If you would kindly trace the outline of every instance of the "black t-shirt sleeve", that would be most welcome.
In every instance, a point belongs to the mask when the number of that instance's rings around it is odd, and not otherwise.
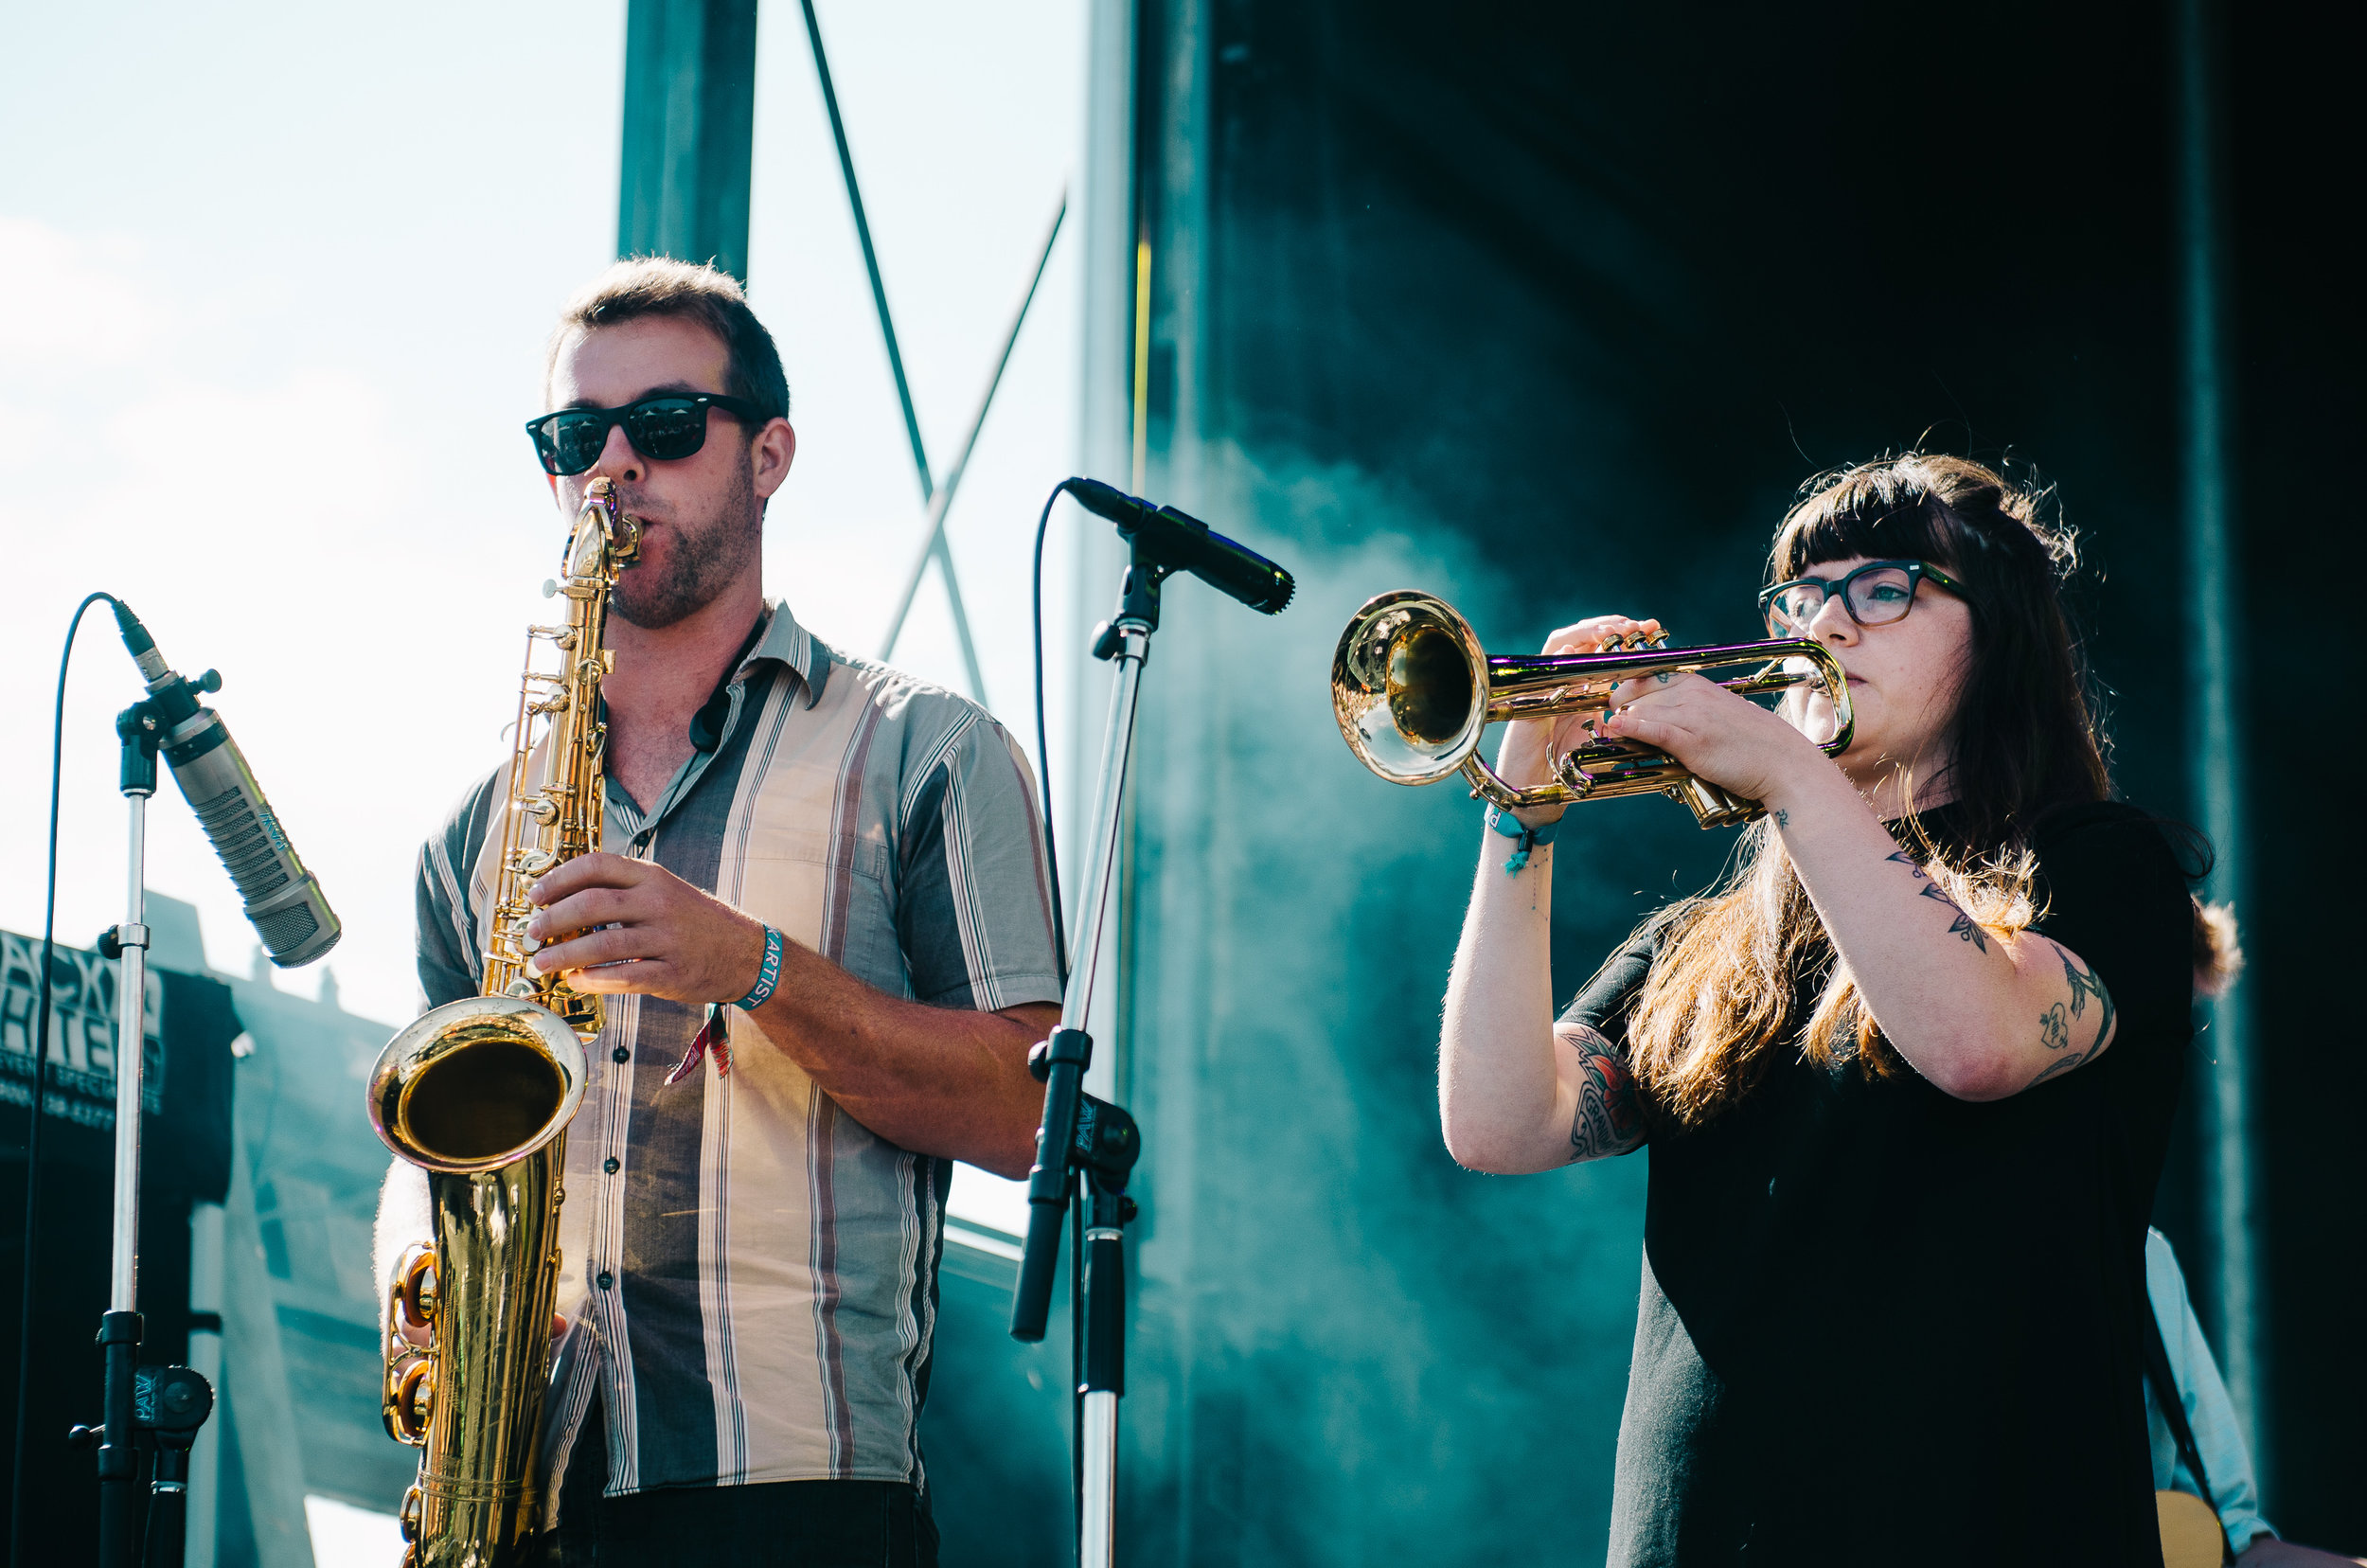
[[[1560,1022],[1582,1024],[1599,1032],[1615,1046],[1625,1047],[1628,1019],[1659,949],[1658,927],[1638,936],[1610,957],[1561,1013]]]
[[[2192,903],[2184,876],[2162,830],[2142,811],[2124,805],[2106,803],[2067,811],[2041,827],[2034,845],[2039,860],[2040,918],[2032,928],[2073,953],[2104,984],[2120,1016],[2117,1041],[2158,1028],[2183,1031],[2192,1001]]]

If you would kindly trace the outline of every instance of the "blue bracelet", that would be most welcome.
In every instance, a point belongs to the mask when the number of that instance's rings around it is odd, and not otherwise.
[[[1552,844],[1557,830],[1559,820],[1533,828],[1522,825],[1514,814],[1491,805],[1486,811],[1486,823],[1491,830],[1519,841],[1514,853],[1504,863],[1504,869],[1509,875],[1516,875],[1528,864],[1533,848]]]
[[[757,978],[748,993],[732,1005],[743,1009],[754,1009],[771,997],[778,984],[783,948],[783,939],[777,931],[766,925],[765,930],[765,952]]]

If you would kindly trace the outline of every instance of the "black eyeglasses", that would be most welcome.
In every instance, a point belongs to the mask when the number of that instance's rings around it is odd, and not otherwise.
[[[579,474],[597,461],[611,429],[621,424],[633,449],[646,459],[669,462],[695,454],[704,444],[709,406],[721,409],[753,428],[765,420],[760,409],[746,400],[721,394],[658,394],[617,408],[573,408],[546,414],[525,425],[543,468],[554,476]]]
[[[1774,585],[1758,595],[1758,601],[1771,634],[1781,637],[1805,635],[1830,596],[1838,592],[1852,619],[1862,628],[1901,621],[1910,611],[1921,580],[1926,579],[1964,597],[1960,583],[1935,568],[1917,561],[1881,561],[1862,565],[1836,579],[1804,578]]]

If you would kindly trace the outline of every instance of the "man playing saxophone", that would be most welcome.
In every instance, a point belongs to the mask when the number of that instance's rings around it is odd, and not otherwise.
[[[824,646],[761,589],[762,520],[796,452],[778,352],[733,280],[709,267],[639,258],[615,265],[569,302],[549,343],[546,414],[528,428],[564,516],[604,477],[640,526],[638,561],[618,576],[610,609],[604,850],[560,864],[532,889],[534,967],[611,1000],[566,1148],[558,1348],[541,1444],[545,1561],[568,1564],[773,1562],[795,1540],[801,1563],[933,1564],[936,1555],[917,1433],[929,1365],[943,1202],[954,1159],[1016,1177],[1031,1164],[1041,1096],[1024,1059],[1056,1024],[1060,989],[1031,775],[1023,756],[988,714],[958,697]],[[470,790],[421,852],[418,888],[419,974],[431,1006],[475,994],[506,788],[499,769]],[[379,1270],[430,1229],[421,1171],[398,1161],[381,1204]]]

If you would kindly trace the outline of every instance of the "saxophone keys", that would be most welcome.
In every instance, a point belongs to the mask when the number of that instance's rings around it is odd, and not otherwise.
[[[412,1446],[424,1446],[433,1414],[435,1399],[435,1380],[432,1360],[420,1356],[404,1369],[395,1395],[389,1422],[398,1440]]]
[[[546,851],[533,848],[517,850],[512,856],[509,864],[511,870],[525,878],[539,878],[558,864],[558,857]]]

